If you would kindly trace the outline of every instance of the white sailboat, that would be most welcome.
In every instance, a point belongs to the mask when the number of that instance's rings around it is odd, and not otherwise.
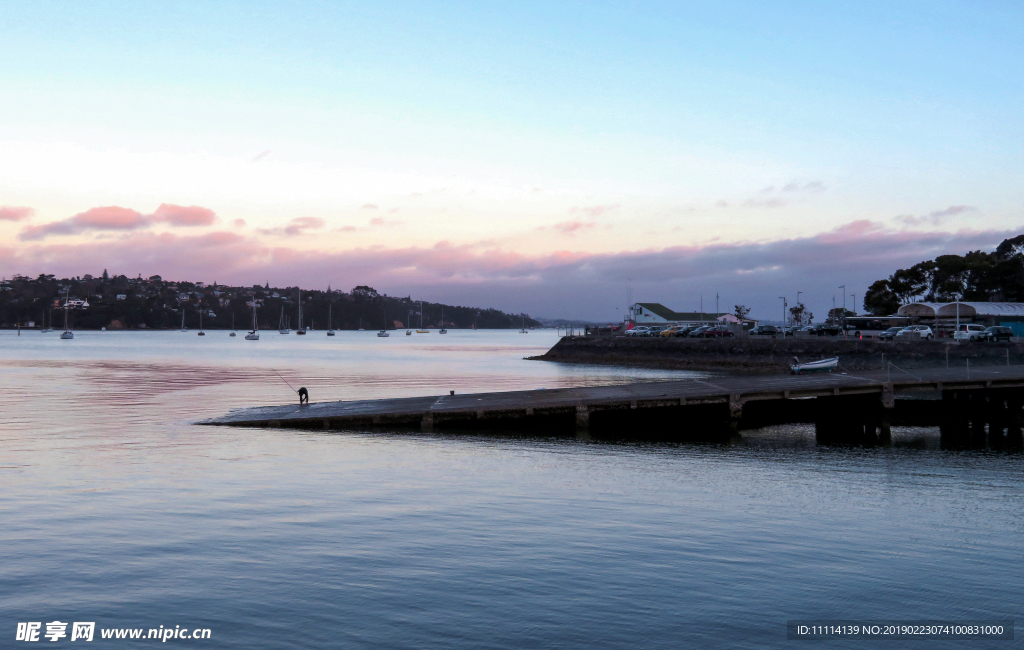
[[[386,313],[386,309],[384,312],[384,328],[377,333],[377,337],[389,337],[389,334],[386,329],[387,322]]]
[[[411,327],[412,314],[412,310],[408,310],[407,315],[407,325]],[[408,336],[411,336],[412,332],[412,330],[407,328],[406,333],[404,333]]]
[[[182,322],[180,331],[185,332],[189,331],[188,330],[185,326],[185,310],[183,306],[182,311]]]
[[[285,322],[284,309],[283,303],[281,309],[281,314],[279,320],[279,334],[290,334],[290,329]]]
[[[439,334],[447,334],[447,330],[444,325],[443,311],[443,307],[442,305],[441,312],[441,328],[439,332]]]
[[[60,336],[61,339],[65,340],[69,340],[74,338],[74,334],[70,329],[68,320],[69,298],[69,293],[66,293],[66,298],[64,308],[64,330]]]
[[[420,324],[419,329],[416,330],[417,333],[429,333],[429,331],[423,328],[423,304],[420,300]]]
[[[301,288],[298,292],[298,323],[296,333],[298,335],[305,335],[307,331],[303,324],[302,310],[301,295]]]
[[[47,312],[44,316],[49,315],[49,325],[48,325],[41,329],[41,333],[48,333],[52,331],[52,309],[48,307]]]
[[[235,327],[235,316],[233,312],[232,315],[232,330],[229,335],[230,337],[234,337],[236,336]]]
[[[252,304],[253,309],[252,324],[252,330],[245,337],[246,340],[259,340],[259,336],[256,307],[255,297],[253,293]]]
[[[328,331],[326,335],[329,336],[335,336],[335,333],[333,329],[332,308],[332,304],[329,304],[329,327]]]
[[[523,334],[527,334],[529,332],[528,331],[525,327],[525,315],[522,315],[523,320],[522,323],[522,327],[519,333]]]
[[[205,332],[203,331],[202,318],[202,309],[200,309],[199,312],[200,327],[200,331],[198,332],[198,336],[205,336]]]

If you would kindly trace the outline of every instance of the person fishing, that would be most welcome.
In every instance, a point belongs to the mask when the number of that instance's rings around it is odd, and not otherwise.
[[[309,405],[309,395],[308,391],[304,386],[296,390],[277,370],[273,370],[284,383],[290,387],[293,391],[297,393],[299,397],[300,405]]]

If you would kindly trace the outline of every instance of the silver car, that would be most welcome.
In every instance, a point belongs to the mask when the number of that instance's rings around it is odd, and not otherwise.
[[[932,340],[934,337],[932,330],[929,326],[921,325],[912,325],[904,328],[895,334],[895,340],[904,337],[909,334],[914,333],[919,334],[920,338],[924,340]]]

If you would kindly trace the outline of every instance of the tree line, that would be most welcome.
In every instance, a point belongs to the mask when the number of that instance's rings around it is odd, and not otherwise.
[[[992,253],[979,250],[960,255],[941,255],[932,260],[923,261],[907,269],[899,269],[887,278],[874,282],[864,296],[864,308],[873,315],[888,315],[896,313],[901,306],[915,302],[989,301],[1024,302],[1024,234],[1004,240]]]
[[[429,328],[502,328],[537,327],[541,323],[524,315],[506,313],[496,309],[447,305],[382,294],[367,286],[358,286],[350,291],[301,290],[297,287],[276,288],[256,285],[252,287],[204,286],[200,283],[163,281],[160,276],[132,279],[122,275],[110,277],[105,270],[101,278],[89,276],[60,279],[45,274],[35,278],[18,276],[0,283],[0,326],[11,327],[34,322],[37,327],[51,322],[58,328],[63,326],[63,306],[65,298],[87,300],[89,307],[69,309],[70,325],[77,329],[174,329],[183,325],[194,330],[201,325],[207,329],[250,329],[252,322],[252,302],[257,304],[256,317],[260,329],[277,329],[284,314],[291,329],[298,328],[298,304],[301,299],[304,325],[320,329],[373,329],[423,326]]]

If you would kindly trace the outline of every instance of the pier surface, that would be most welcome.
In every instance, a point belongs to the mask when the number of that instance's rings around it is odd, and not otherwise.
[[[221,417],[203,421],[198,424],[257,427],[285,427],[307,429],[342,429],[367,426],[413,427],[427,431],[446,428],[484,427],[500,423],[533,429],[575,423],[577,428],[590,426],[592,416],[621,422],[650,411],[698,413],[703,406],[705,413],[720,421],[742,420],[746,405],[774,401],[778,408],[796,408],[810,398],[827,398],[813,401],[824,404],[833,398],[842,398],[848,403],[880,404],[882,409],[892,409],[897,398],[952,395],[959,391],[990,393],[1024,388],[1024,366],[993,366],[968,369],[921,369],[910,373],[898,370],[849,373],[823,373],[799,375],[736,376],[637,383],[607,386],[350,401],[339,401],[236,409]]]

